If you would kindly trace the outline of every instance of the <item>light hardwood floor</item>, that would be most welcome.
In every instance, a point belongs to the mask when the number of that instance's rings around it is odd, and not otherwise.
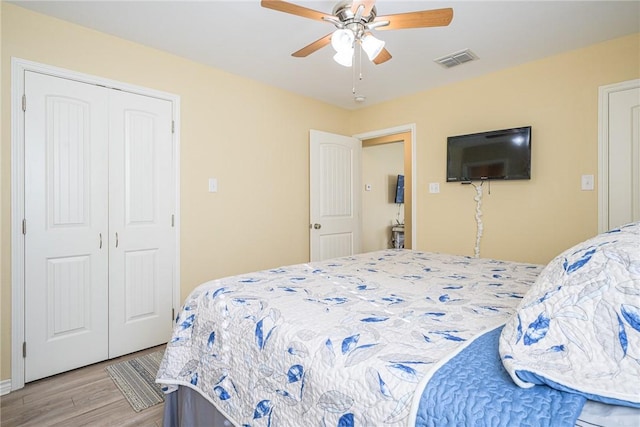
[[[1,427],[20,426],[62,426],[66,427],[83,426],[118,426],[161,427],[163,404],[159,404],[137,413],[131,407],[109,376],[105,369],[107,365],[128,359],[164,348],[164,345],[132,354],[29,383],[24,388],[0,397],[0,423]]]

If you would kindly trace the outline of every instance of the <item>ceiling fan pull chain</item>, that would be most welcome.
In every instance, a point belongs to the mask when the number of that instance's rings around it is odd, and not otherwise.
[[[359,42],[358,54],[359,54],[358,66],[359,70],[359,80],[361,80],[363,79],[362,68],[362,51],[363,51],[362,47]]]
[[[355,76],[356,70],[355,68],[357,67],[352,67],[352,94],[355,95],[356,93],[356,80]]]
[[[357,98],[356,93],[357,95],[357,81],[363,80],[362,67],[362,48],[356,40],[355,44],[356,44],[354,51],[354,57],[357,56],[357,60],[352,68],[352,94]],[[358,73],[358,77],[356,80],[356,73]],[[357,49],[357,53],[356,55],[356,51]]]

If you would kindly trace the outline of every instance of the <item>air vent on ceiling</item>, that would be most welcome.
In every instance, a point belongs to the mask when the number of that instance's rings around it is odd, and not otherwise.
[[[468,49],[465,49],[436,59],[434,61],[446,68],[450,68],[479,58],[476,55]]]

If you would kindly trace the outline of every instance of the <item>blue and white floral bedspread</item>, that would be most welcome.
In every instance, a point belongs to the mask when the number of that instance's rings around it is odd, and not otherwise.
[[[167,347],[157,378],[169,393],[182,384],[197,390],[235,424],[245,426],[319,425],[336,426],[390,426],[413,425],[421,391],[417,386],[435,364],[468,340],[505,322],[541,271],[542,266],[402,250],[388,250],[322,262],[291,266],[206,282],[191,293],[177,319],[173,336]]]

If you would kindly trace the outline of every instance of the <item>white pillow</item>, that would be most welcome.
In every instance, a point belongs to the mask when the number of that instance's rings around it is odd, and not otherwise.
[[[522,387],[530,387],[537,383],[546,384],[554,388],[579,393],[590,399],[615,404],[640,407],[640,222],[635,222],[599,235],[575,246],[559,255],[544,268],[533,287],[526,294],[515,313],[506,324],[501,335],[499,349],[503,365],[515,382]]]

